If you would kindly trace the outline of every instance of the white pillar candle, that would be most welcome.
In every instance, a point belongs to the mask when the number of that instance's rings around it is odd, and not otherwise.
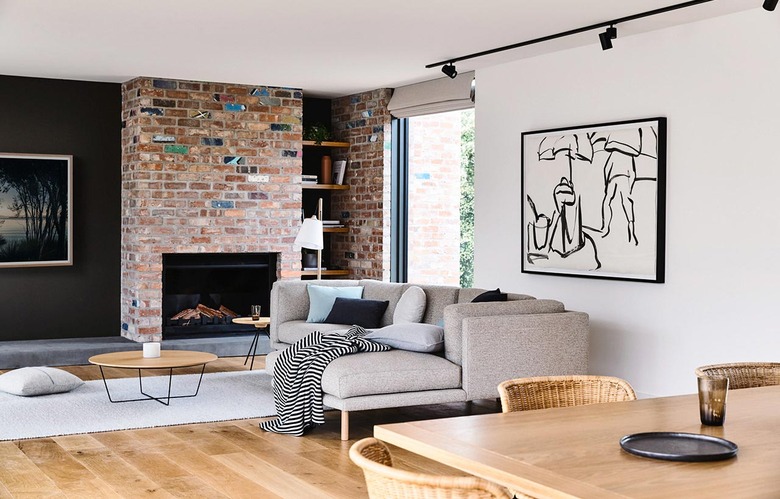
[[[160,343],[156,342],[147,342],[143,344],[143,358],[155,358],[160,357]]]

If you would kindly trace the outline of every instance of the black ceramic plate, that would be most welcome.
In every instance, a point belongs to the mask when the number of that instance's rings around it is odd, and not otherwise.
[[[705,435],[688,433],[668,432],[647,432],[628,435],[621,438],[620,443],[623,450],[632,454],[644,457],[675,461],[695,462],[700,461],[712,461],[728,459],[736,456],[739,447],[734,443],[721,438]]]

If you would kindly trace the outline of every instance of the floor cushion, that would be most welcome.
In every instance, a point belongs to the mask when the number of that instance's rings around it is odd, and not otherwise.
[[[84,384],[82,380],[76,376],[63,370],[50,367],[24,367],[0,375],[0,390],[12,394],[22,396],[33,396],[67,392],[72,390]]]

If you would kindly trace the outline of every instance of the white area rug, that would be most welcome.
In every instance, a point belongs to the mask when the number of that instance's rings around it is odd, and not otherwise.
[[[102,380],[89,381],[72,392],[34,397],[22,397],[0,392],[0,440],[11,440],[96,432],[262,417],[275,415],[271,381],[272,377],[263,370],[205,374],[198,395],[191,398],[171,399],[169,407],[153,400],[119,403],[110,403]],[[140,398],[138,377],[122,379],[108,379],[108,386],[114,400]],[[195,393],[199,375],[174,375],[171,395]],[[155,396],[167,395],[168,376],[143,377],[145,392]]]

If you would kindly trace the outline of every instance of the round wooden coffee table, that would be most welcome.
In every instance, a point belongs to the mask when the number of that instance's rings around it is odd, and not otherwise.
[[[109,401],[113,403],[150,400],[155,400],[165,405],[170,405],[170,399],[194,397],[198,394],[207,363],[214,361],[219,357],[211,353],[185,350],[161,350],[160,357],[152,358],[145,358],[141,350],[134,350],[101,354],[90,357],[88,361],[92,364],[99,366]],[[117,400],[112,399],[103,369],[105,367],[132,369],[138,369],[138,375],[140,392],[145,398]],[[194,394],[184,395],[171,395],[171,389],[173,373],[173,369],[196,366],[203,365],[197,387]],[[145,369],[167,369],[169,375],[167,397],[155,397],[144,392],[141,371]]]

